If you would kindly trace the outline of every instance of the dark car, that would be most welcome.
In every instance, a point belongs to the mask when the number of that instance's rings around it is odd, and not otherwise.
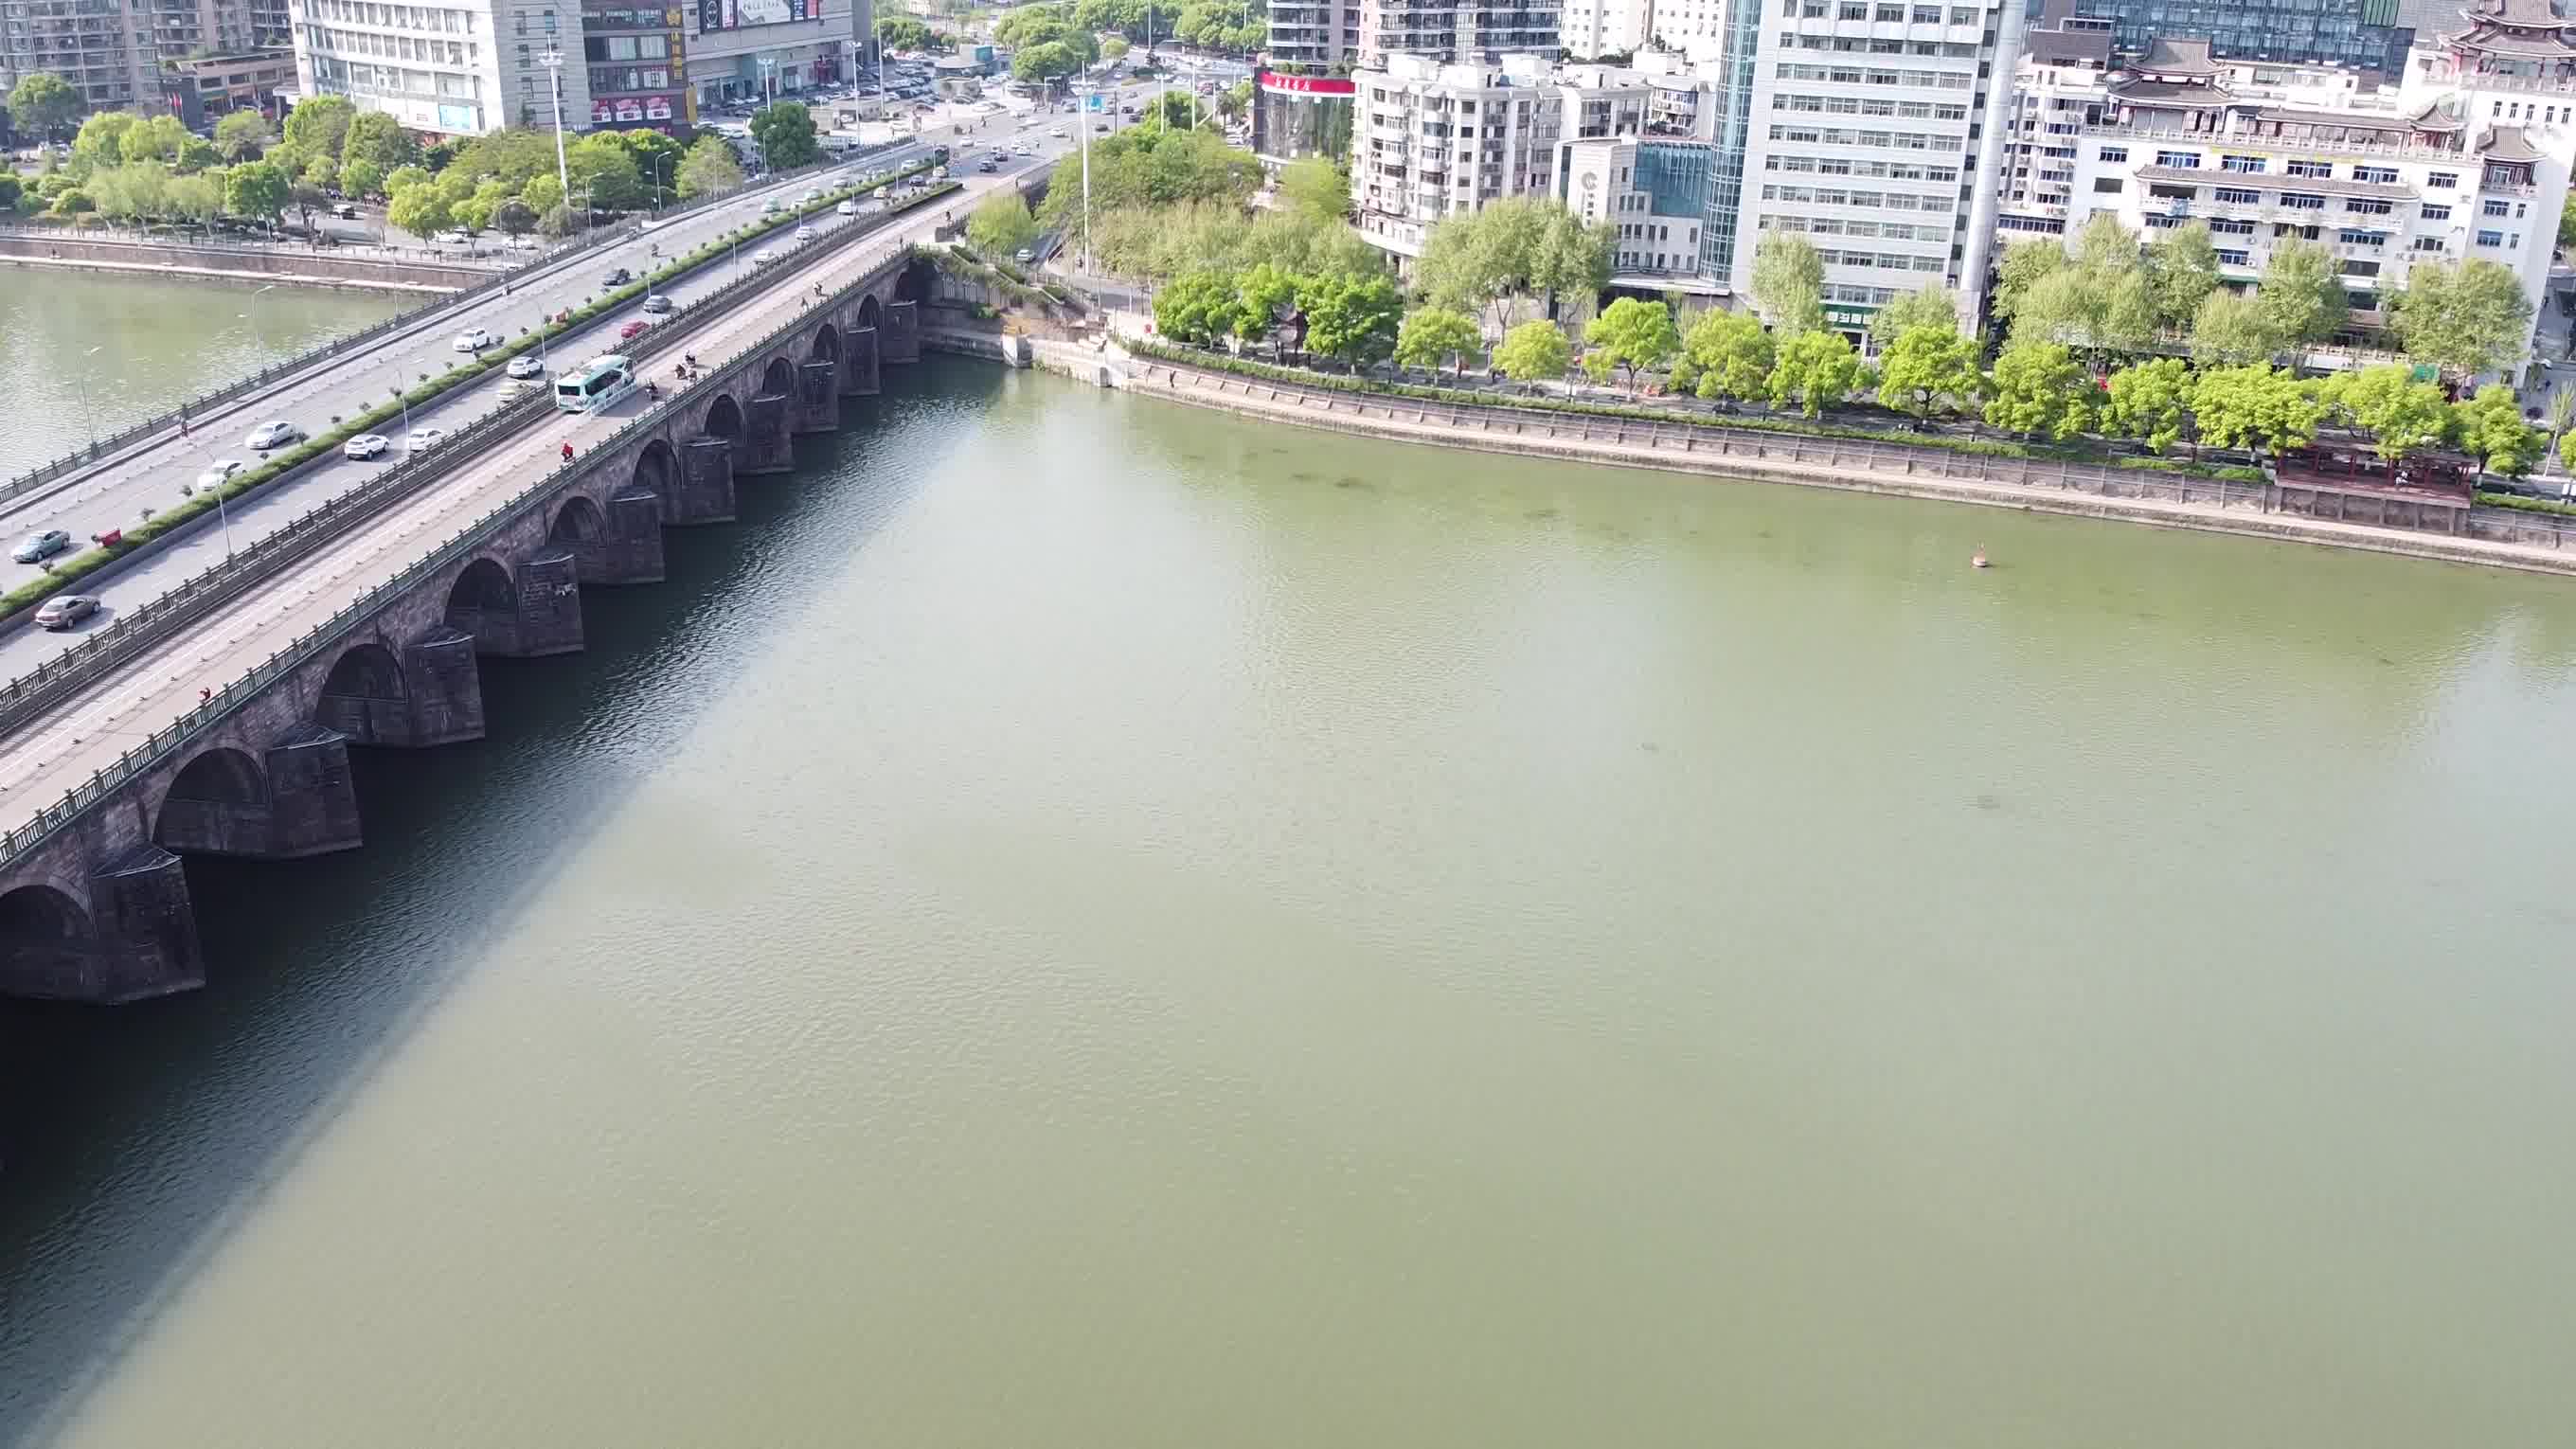
[[[359,208],[354,204],[345,202],[333,207],[333,214],[339,219],[353,221],[358,220],[360,216]]]
[[[632,280],[632,274],[626,268],[616,268],[606,275],[601,284],[605,287],[615,287],[629,284]]]
[[[38,610],[35,621],[40,627],[50,631],[65,630],[95,614],[101,601],[95,596],[74,594],[56,595],[47,601]]]

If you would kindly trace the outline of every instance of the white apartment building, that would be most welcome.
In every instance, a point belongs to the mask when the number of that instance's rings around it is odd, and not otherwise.
[[[1588,60],[1608,54],[1633,54],[1644,49],[1652,33],[1655,0],[1565,0],[1560,22],[1562,46],[1569,59]]]
[[[1319,74],[1349,59],[1358,49],[1359,0],[1271,0],[1267,8],[1268,58],[1273,66],[1294,66]]]
[[[2003,237],[2073,234],[2096,212],[2109,212],[2143,236],[2197,221],[2209,226],[2227,284],[2242,287],[2258,279],[2273,245],[2292,237],[2325,243],[2337,258],[2358,326],[2373,328],[2415,262],[2482,258],[2513,269],[2539,313],[2576,146],[2576,76],[2550,85],[2459,64],[2452,52],[2417,52],[2401,89],[2365,89],[2352,72],[2212,61],[2205,41],[2158,41],[2143,56],[2106,62],[2059,56],[2064,47],[2040,46],[2021,70],[2013,143],[1998,219]]]
[[[571,0],[481,0],[477,3],[373,0],[297,0],[294,44],[301,95],[342,95],[361,108],[393,114],[407,128],[432,136],[470,136],[516,124],[551,129],[556,114],[551,75],[541,58],[553,47],[562,54],[563,115],[565,129],[584,129],[591,114],[580,7]]]
[[[1527,53],[1554,58],[1560,47],[1560,0],[1348,0],[1357,6],[1358,66],[1382,69],[1390,58],[1400,55],[1468,65],[1499,63],[1507,56]]]
[[[1548,192],[1566,109],[1565,95],[1549,80],[1547,59],[1537,55],[1509,55],[1498,65],[1443,65],[1416,55],[1390,56],[1385,68],[1358,74],[1352,143],[1354,203],[1362,236],[1400,258],[1418,257],[1430,226],[1448,215],[1473,212],[1503,197]]]
[[[1839,326],[1858,329],[1872,311],[1904,292],[1935,285],[1957,288],[1973,316],[1985,287],[2024,11],[2023,0],[1768,0],[1761,20],[1745,117],[1741,223],[1734,228],[1732,273],[1739,287],[1749,282],[1758,241],[1770,230],[1803,233],[1824,255],[1827,314]]]

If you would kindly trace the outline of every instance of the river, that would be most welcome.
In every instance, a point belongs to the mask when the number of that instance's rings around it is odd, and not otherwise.
[[[414,306],[423,299],[397,294],[291,287],[217,279],[138,276],[20,267],[0,271],[0,386],[12,404],[0,414],[0,476],[12,476],[217,387]]]
[[[2087,521],[1419,450],[1284,429],[937,360],[799,447],[796,475],[746,484],[740,526],[672,533],[668,585],[586,594],[587,653],[485,664],[488,741],[359,763],[366,849],[292,865],[190,863],[213,980],[201,994],[124,1010],[0,1013],[9,1194],[0,1204],[0,1438],[63,1449],[604,1445],[1645,1446],[2316,1449],[2560,1446],[2576,1417],[2572,957],[2564,722],[2576,716],[2576,602],[2563,581]]]

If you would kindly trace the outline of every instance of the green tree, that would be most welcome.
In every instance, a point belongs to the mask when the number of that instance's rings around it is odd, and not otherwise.
[[[1713,400],[1724,397],[1754,402],[1768,396],[1769,381],[1776,362],[1774,342],[1755,315],[1712,308],[1696,317],[1682,338],[1683,355],[1699,398]]]
[[[2490,383],[2471,398],[2453,405],[2453,431],[2463,449],[2478,457],[2486,470],[2518,478],[2529,473],[2543,455],[2547,444],[2543,433],[2525,423],[2511,387]]]
[[[1351,210],[1350,178],[1332,161],[1317,156],[1291,162],[1282,172],[1278,185],[1279,197],[1290,206],[1308,215],[1336,221],[1346,218]]]
[[[95,211],[96,205],[90,194],[75,185],[59,191],[54,198],[48,210],[54,215],[67,217]]]
[[[386,172],[419,159],[419,146],[393,115],[368,110],[352,117],[343,132],[342,143],[337,155],[342,165],[364,161]]]
[[[340,165],[331,158],[326,156],[313,158],[303,169],[299,179],[309,185],[326,189],[336,186],[340,175]]]
[[[2062,244],[2055,239],[2032,238],[2008,243],[1998,263],[1992,310],[1997,321],[2008,326],[2016,324],[2020,303],[2044,278],[2073,267],[2073,262]]]
[[[2203,300],[2193,317],[2188,336],[2193,362],[2205,367],[2267,363],[2282,349],[2283,341],[2255,297],[2220,289]]]
[[[355,198],[361,198],[380,194],[384,185],[384,173],[370,162],[360,161],[346,164],[340,172],[340,184],[345,195]]]
[[[181,145],[174,164],[174,169],[183,173],[192,174],[220,166],[223,158],[220,150],[211,143],[191,134]]]
[[[292,182],[289,187],[287,206],[297,214],[301,227],[308,237],[318,235],[314,217],[328,207],[328,199],[319,188],[303,182]]]
[[[2161,358],[2125,367],[2111,374],[2103,417],[2106,432],[2144,442],[2155,453],[2164,454],[2181,438],[2188,424],[2188,405],[2192,383],[2189,366],[2177,358]]]
[[[258,158],[275,140],[275,133],[266,117],[256,110],[235,110],[217,120],[213,141],[227,164],[237,164]]]
[[[213,174],[200,173],[172,177],[165,189],[163,203],[167,216],[202,226],[211,223],[222,210],[223,188]]]
[[[1404,318],[1393,355],[1399,364],[1422,367],[1435,372],[1455,358],[1458,373],[1463,374],[1468,356],[1482,347],[1482,332],[1474,318],[1453,309],[1429,306],[1418,309]]]
[[[2016,342],[2058,343],[2100,358],[2141,351],[2154,339],[2155,315],[2147,277],[2139,267],[2117,272],[2078,265],[2050,273],[2035,281],[2016,304],[2010,337]]]
[[[926,24],[909,16],[890,16],[878,20],[875,27],[877,38],[885,50],[922,52],[931,49],[932,33]]]
[[[490,224],[511,238],[523,237],[536,229],[540,222],[540,214],[520,199],[512,198],[505,201],[492,211]]]
[[[718,136],[704,135],[690,146],[677,171],[677,192],[685,200],[732,190],[743,183],[743,173],[730,148]]]
[[[1783,335],[1820,329],[1824,323],[1822,304],[1823,270],[1820,252],[1802,236],[1786,232],[1771,232],[1759,239],[1754,258],[1750,290],[1762,314],[1774,329]]]
[[[1588,301],[1596,299],[1610,279],[1616,243],[1616,225],[1606,221],[1588,225],[1565,206],[1546,206],[1543,221],[1532,252],[1527,283],[1534,294],[1545,299],[1551,313],[1560,296],[1580,296]]]
[[[1956,294],[1938,284],[1902,293],[1872,313],[1868,328],[1869,339],[1883,352],[1908,331],[1923,326],[1937,327],[1956,333],[1959,325],[1959,308]]]
[[[1102,54],[1104,59],[1115,60],[1122,58],[1130,52],[1131,44],[1125,38],[1114,36],[1102,43]]]
[[[1246,114],[1251,109],[1254,87],[1252,80],[1243,80],[1220,92],[1217,101],[1220,114],[1231,120]]]
[[[1992,376],[1993,396],[1984,413],[1988,424],[2029,437],[2043,435],[2062,441],[2083,432],[2090,422],[2092,412],[2085,370],[2066,346],[2055,342],[2017,341],[1999,353]]]
[[[75,160],[86,161],[91,167],[116,165],[123,161],[122,144],[125,134],[140,123],[140,118],[131,113],[119,111],[103,111],[92,114],[82,124],[72,144],[71,150]]]
[[[165,114],[144,119],[124,129],[118,147],[123,160],[130,162],[153,161],[168,163],[177,160],[180,149],[191,137],[183,123],[175,116]]]
[[[2259,363],[2203,370],[2194,380],[2188,403],[2203,441],[2211,446],[2272,449],[2303,446],[2312,440],[2325,409],[2315,387],[2299,380],[2290,371]]]
[[[1273,334],[1283,314],[1293,311],[1299,291],[1307,285],[1306,279],[1278,263],[1263,261],[1243,271],[1235,280],[1236,308],[1230,328],[1233,335],[1248,344]]]
[[[1007,258],[1032,245],[1039,235],[1038,226],[1026,203],[1015,188],[1003,188],[988,195],[970,215],[966,235],[970,244],[980,251]]]
[[[2563,205],[2558,227],[2558,247],[2562,250],[2576,249],[2576,192],[2571,192],[2567,202]]]
[[[1584,367],[1596,381],[1606,381],[1613,367],[1625,371],[1628,386],[1634,390],[1638,372],[1663,366],[1680,347],[1669,309],[1663,304],[1626,296],[1615,301],[1586,325]]]
[[[2545,416],[2548,452],[2555,453],[2560,450],[2564,440],[2572,430],[2576,430],[2576,391],[2561,389],[2550,396]]]
[[[23,193],[23,184],[15,174],[0,172],[0,210],[13,209]]]
[[[2331,338],[2346,322],[2349,302],[2331,250],[2322,244],[2291,237],[2273,245],[2254,298],[2264,320],[2282,348],[2305,347]]]
[[[342,154],[344,139],[358,112],[353,103],[342,96],[315,96],[297,104],[285,117],[282,139],[303,157]]]
[[[1773,407],[1785,407],[1794,401],[1808,418],[1819,417],[1826,405],[1839,401],[1860,385],[1863,372],[1861,360],[1840,333],[1815,328],[1791,334],[1777,345],[1777,359],[1768,383],[1768,395]]]
[[[1166,337],[1182,344],[1208,346],[1232,329],[1237,302],[1232,279],[1213,271],[1197,271],[1183,276],[1158,291],[1152,304],[1157,328]]]
[[[601,132],[582,137],[567,148],[566,161],[577,204],[592,211],[626,211],[646,205],[649,195],[633,152],[611,132]]]
[[[2431,383],[2414,381],[2412,369],[2403,363],[2391,363],[2339,374],[2325,385],[2322,396],[2328,407],[2348,422],[2372,435],[2374,451],[2391,463],[2442,444],[2450,435],[2454,420],[2450,405],[2439,387]]]
[[[1540,319],[1525,322],[1513,328],[1493,354],[1493,365],[1513,380],[1528,384],[1563,378],[1570,360],[1571,344],[1563,331],[1555,322]]]
[[[1378,276],[1314,278],[1299,300],[1308,323],[1307,342],[1311,351],[1342,360],[1355,371],[1392,355],[1402,310],[1401,297],[1390,278]]]
[[[1012,64],[1012,78],[1024,84],[1041,84],[1078,73],[1084,64],[1077,50],[1060,41],[1051,41],[1023,48],[1015,53]]]
[[[1918,321],[1899,334],[1883,352],[1877,397],[1883,406],[1928,419],[1937,401],[1946,396],[1961,404],[1971,404],[1985,387],[1977,344],[1957,334],[1954,312],[1946,312],[1940,321]]]
[[[815,124],[808,108],[798,102],[778,102],[755,113],[748,124],[754,138],[761,146],[765,164],[770,170],[784,170],[805,166],[820,158]]]
[[[388,224],[422,239],[427,239],[453,225],[450,199],[436,183],[424,181],[394,190],[387,207],[386,218]]]
[[[289,203],[291,182],[283,170],[271,162],[259,161],[231,168],[225,173],[226,207],[234,215],[275,225]]]
[[[521,200],[538,212],[541,218],[547,213],[566,204],[567,198],[561,182],[555,174],[547,173],[532,178],[523,185],[519,194]]]
[[[2182,330],[2194,322],[2201,306],[2220,287],[2221,275],[2217,252],[2206,224],[2198,221],[2165,230],[2145,248],[2145,267],[2156,320],[2161,327]]]
[[[2455,265],[2429,261],[2415,263],[2393,305],[2392,327],[2412,360],[2438,367],[2444,376],[2455,380],[2500,370],[2520,356],[2531,325],[2532,307],[2513,271],[2496,262],[2472,258]]]
[[[21,131],[46,140],[80,116],[85,104],[81,93],[58,75],[41,71],[25,74],[12,88],[7,102],[13,125]]]

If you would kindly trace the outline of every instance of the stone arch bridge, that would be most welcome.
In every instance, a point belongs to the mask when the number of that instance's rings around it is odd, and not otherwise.
[[[424,749],[483,736],[478,656],[536,657],[582,649],[582,589],[659,582],[664,576],[662,529],[731,521],[738,489],[792,468],[792,436],[837,428],[842,399],[877,394],[884,367],[917,361],[927,267],[903,253],[816,304],[769,345],[717,367],[652,422],[583,460],[553,487],[492,521],[467,551],[347,626],[305,662],[224,709],[79,813],[0,863],[0,994],[114,1004],[202,986],[205,974],[180,857],[194,853],[284,860],[358,847],[363,837],[348,748]]]

